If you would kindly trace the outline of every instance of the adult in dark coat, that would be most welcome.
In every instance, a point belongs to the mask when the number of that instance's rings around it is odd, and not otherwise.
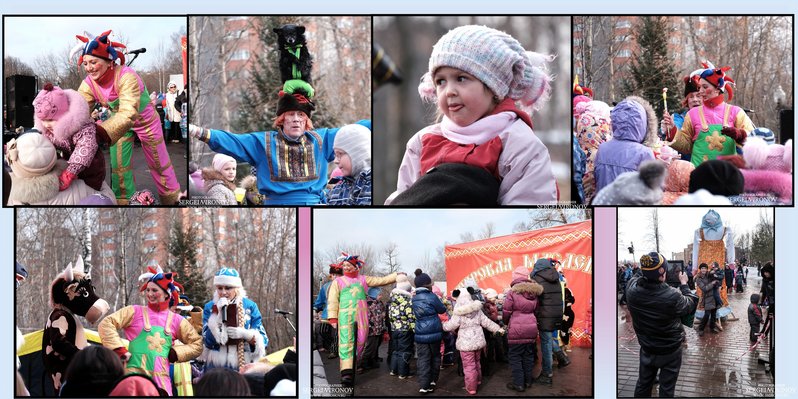
[[[553,339],[553,333],[561,328],[564,310],[563,303],[563,293],[559,274],[553,265],[552,259],[539,259],[535,263],[531,276],[533,280],[542,286],[544,290],[542,295],[539,299],[536,315],[539,333],[541,338],[542,370],[538,381],[543,384],[551,384],[552,370],[552,350],[557,358],[559,368],[571,362]]]
[[[544,288],[536,282],[528,279],[526,266],[519,266],[513,273],[513,279],[510,290],[505,296],[502,312],[503,321],[508,327],[509,359],[512,375],[512,382],[507,384],[507,388],[518,391],[522,391],[531,386],[533,382],[532,371],[536,357],[536,338],[538,334],[537,321],[535,314],[538,304],[538,296],[543,293]]]
[[[653,252],[641,258],[641,267],[643,275],[631,279],[627,287],[627,305],[632,317],[633,325],[640,347],[639,376],[635,390],[634,397],[650,397],[655,378],[659,371],[659,397],[673,397],[681,365],[683,330],[681,318],[695,311],[698,300],[690,291],[687,285],[688,277],[683,271],[679,276],[680,285],[678,289],[671,287],[665,283],[665,271],[668,263],[661,254]]]
[[[715,295],[712,294],[714,289],[722,282],[710,275],[707,264],[703,263],[699,265],[699,274],[695,281],[696,285],[700,288],[703,294],[700,299],[700,303],[703,305],[704,315],[698,328],[698,332],[699,336],[703,336],[705,327],[709,321],[710,330],[714,333],[720,332],[716,326],[716,314],[717,310],[722,304],[717,303],[715,299]]]

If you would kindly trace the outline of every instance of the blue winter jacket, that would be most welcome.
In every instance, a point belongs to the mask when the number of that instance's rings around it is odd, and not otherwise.
[[[327,320],[327,295],[329,287],[332,282],[328,281],[323,284],[313,306],[316,311],[321,311],[321,319]]]
[[[636,171],[641,163],[648,160],[654,159],[653,151],[649,148],[642,144],[646,137],[648,126],[648,119],[645,108],[638,102],[627,99],[615,106],[611,112],[611,120],[613,132],[613,138],[599,146],[596,156],[594,173],[596,182],[596,192],[613,182],[621,173]]]
[[[438,315],[446,312],[446,308],[439,298],[427,288],[422,287],[416,289],[416,293],[412,300],[412,309],[416,320],[415,325],[415,342],[425,344],[440,342],[442,338],[442,324]]]

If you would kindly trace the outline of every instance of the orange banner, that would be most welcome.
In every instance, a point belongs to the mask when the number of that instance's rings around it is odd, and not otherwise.
[[[461,244],[449,245],[445,247],[445,259],[448,292],[462,287],[463,281],[470,277],[474,279],[481,289],[492,288],[500,293],[508,290],[512,279],[512,271],[519,266],[524,266],[531,272],[536,261],[541,258],[554,258],[562,263],[564,276],[576,300],[573,306],[575,321],[571,331],[571,341],[573,346],[591,346],[590,326],[588,322],[588,313],[591,307],[592,289],[592,220],[575,223]]]
[[[181,39],[181,48],[182,62],[183,78],[183,82],[184,88],[188,81],[187,66],[187,37],[182,35]]]

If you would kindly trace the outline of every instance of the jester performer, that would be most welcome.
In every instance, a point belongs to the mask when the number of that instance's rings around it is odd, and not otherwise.
[[[713,210],[709,210],[702,218],[701,227],[695,231],[692,256],[692,265],[699,265],[703,263],[711,266],[715,261],[725,272],[725,268],[734,268],[735,260],[734,238],[732,230],[724,225],[719,214]],[[722,305],[717,308],[717,318],[725,317],[730,314],[732,310],[727,297],[727,285],[724,278],[720,290]],[[703,304],[702,295],[712,295],[712,293],[703,293],[696,285],[696,294],[700,297],[699,304]],[[701,305],[696,313],[696,319],[703,317],[703,309]]]
[[[383,277],[365,276],[358,274],[365,264],[357,255],[350,255],[343,253],[339,258],[343,271],[343,275],[336,278],[329,288],[328,295],[328,321],[338,331],[341,383],[345,386],[351,387],[354,381],[355,359],[360,360],[364,349],[369,329],[368,316],[367,293],[370,287],[377,287],[392,284],[396,281],[397,273],[392,273]]]
[[[126,373],[137,373],[149,375],[161,389],[172,395],[172,382],[170,378],[170,363],[186,362],[200,355],[202,351],[202,339],[188,320],[169,309],[179,303],[180,284],[175,281],[176,273],[164,273],[160,266],[153,265],[148,267],[148,271],[140,276],[140,280],[147,279],[140,289],[145,295],[147,306],[134,305],[125,307],[110,315],[101,322],[98,329],[102,344],[117,353],[125,364]],[[126,349],[118,333],[120,329],[124,330],[125,336],[130,342]],[[185,345],[175,345],[174,340],[179,340]]]
[[[165,144],[160,119],[150,99],[149,94],[142,79],[133,69],[125,65],[125,58],[122,52],[123,44],[111,41],[109,37],[111,31],[109,30],[96,37],[76,35],[82,43],[74,48],[70,57],[80,51],[78,65],[83,67],[87,74],[77,91],[85,98],[91,110],[97,104],[110,109],[111,113],[107,120],[98,122],[97,129],[98,140],[110,142],[111,173],[111,185],[119,204],[128,204],[128,198],[136,191],[134,184],[131,160],[135,135],[141,141],[148,169],[157,187],[161,205],[171,205],[176,204],[180,193],[180,187]]]
[[[703,67],[691,73],[690,78],[698,85],[699,93],[702,99],[702,105],[690,109],[685,116],[681,129],[677,129],[673,122],[673,117],[665,110],[662,125],[666,132],[668,138],[673,138],[670,147],[683,154],[691,154],[691,160],[695,167],[705,161],[715,159],[720,155],[733,155],[737,153],[737,147],[742,147],[749,132],[754,131],[754,126],[744,110],[737,106],[731,105],[724,101],[724,93],[728,93],[728,102],[733,99],[733,87],[734,81],[725,73],[732,68],[728,66],[717,68],[709,61],[702,63]]]

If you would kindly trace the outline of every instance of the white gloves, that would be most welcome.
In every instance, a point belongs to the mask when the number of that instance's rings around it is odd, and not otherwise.
[[[239,327],[227,327],[227,334],[229,338],[236,339],[242,339],[246,341],[251,341],[255,338],[256,334],[257,334],[255,330],[247,329]]]
[[[200,138],[203,129],[202,127],[191,124],[189,124],[189,134],[194,138]]]
[[[229,301],[227,298],[223,297],[216,302],[217,309],[221,312],[222,307],[229,305]]]

